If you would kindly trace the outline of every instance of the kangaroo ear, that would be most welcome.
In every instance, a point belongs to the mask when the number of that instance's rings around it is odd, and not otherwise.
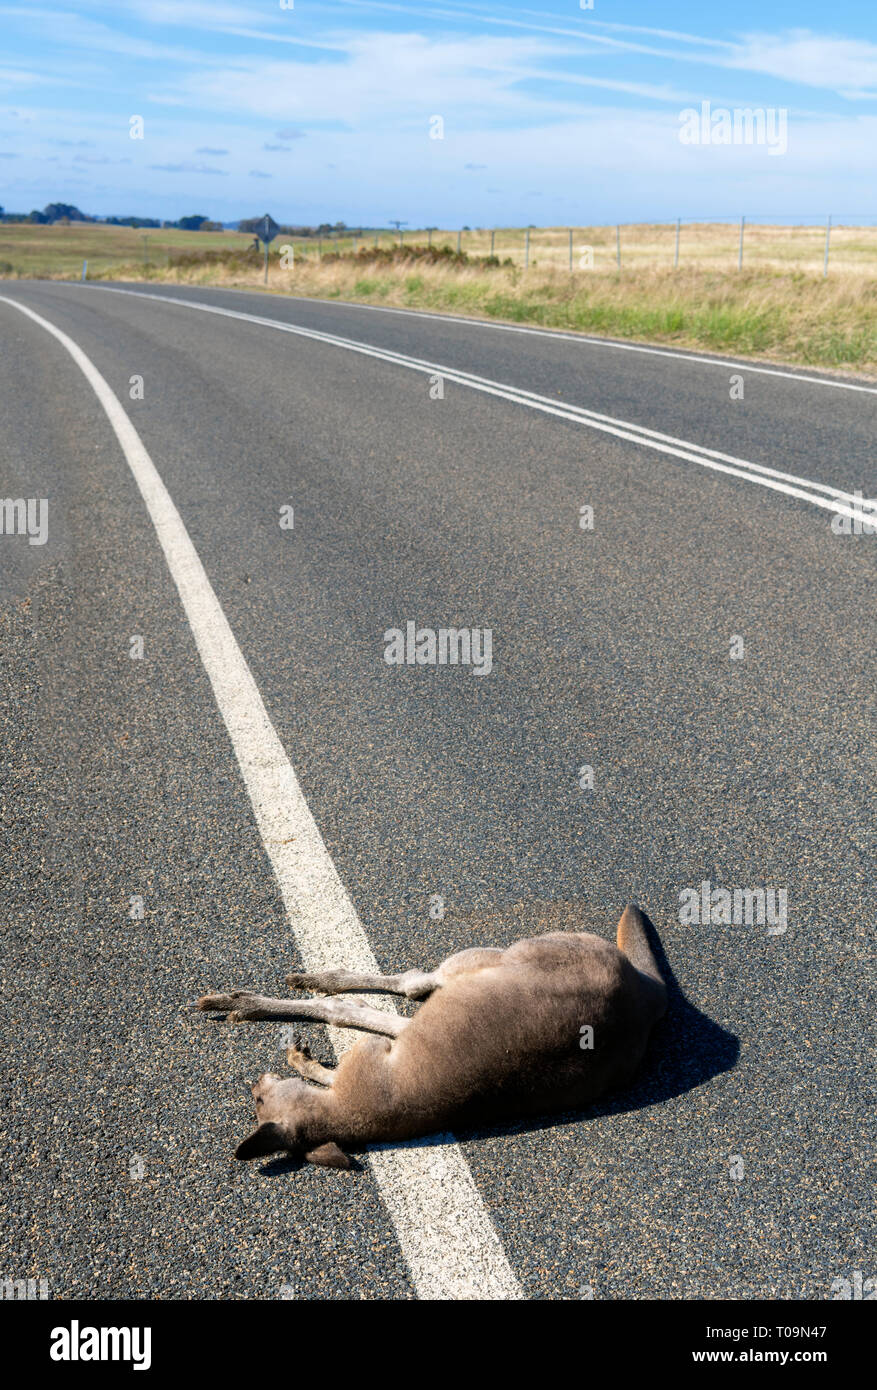
[[[249,1136],[239,1144],[235,1152],[235,1158],[242,1160],[262,1156],[266,1156],[289,1147],[288,1143],[279,1127],[273,1122],[267,1122],[262,1124]]]
[[[353,1165],[351,1160],[335,1143],[330,1141],[321,1145],[305,1154],[305,1160],[314,1165],[334,1168],[351,1169]]]

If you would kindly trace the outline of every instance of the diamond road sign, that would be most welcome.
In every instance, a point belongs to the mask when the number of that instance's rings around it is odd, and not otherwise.
[[[266,214],[260,223],[260,227],[258,233],[259,238],[266,244],[270,243],[280,232],[280,227],[270,215]]]

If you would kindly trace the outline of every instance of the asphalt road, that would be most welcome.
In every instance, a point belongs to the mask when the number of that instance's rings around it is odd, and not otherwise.
[[[841,491],[876,496],[877,391],[847,390],[843,381],[360,307],[202,289],[139,287],[136,296],[87,285],[5,282],[0,291],[70,336],[117,395],[178,509],[381,968],[428,966],[466,945],[509,943],[581,902],[594,931],[611,937],[624,902],[635,897],[653,918],[678,987],[641,1079],[626,1096],[556,1123],[457,1136],[465,1170],[515,1286],[525,1298],[826,1298],[836,1278],[873,1275],[874,606],[876,536],[834,534],[831,513],[809,501],[521,401],[522,390]],[[53,1297],[407,1299],[423,1294],[404,1233],[365,1156],[359,1173],[234,1162],[233,1146],[251,1127],[250,1080],[283,1062],[276,1025],[224,1026],[183,1008],[205,989],[252,984],[274,993],[301,956],[224,722],[151,520],[109,419],[79,366],[45,328],[0,299],[0,494],[48,501],[47,543],[1,535],[3,1052],[0,1276],[47,1279]],[[493,670],[386,664],[383,632],[407,625],[492,629]],[[680,923],[679,893],[708,880],[715,886],[786,890],[788,927]],[[327,341],[155,299],[157,293],[272,319],[448,368],[442,399],[429,372]],[[457,372],[503,384],[504,396],[462,384]],[[316,1055],[331,1056],[323,1029],[307,1025]],[[731,376],[743,376],[745,398],[731,400]]]

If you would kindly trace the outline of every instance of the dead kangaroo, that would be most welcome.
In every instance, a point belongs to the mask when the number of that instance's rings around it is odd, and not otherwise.
[[[645,1051],[652,1025],[666,1012],[666,988],[648,942],[641,911],[629,904],[618,923],[616,946],[593,934],[556,932],[520,940],[507,949],[468,949],[451,956],[432,972],[413,970],[394,976],[359,975],[341,970],[287,976],[287,985],[332,996],[356,990],[390,993],[425,1002],[411,1019],[379,1010],[358,999],[277,1000],[245,992],[204,995],[197,1003],[201,1010],[226,1012],[230,1020],[309,1019],[379,1035],[358,1040],[333,1071],[315,1062],[301,1045],[288,1051],[288,1060],[303,1079],[263,1074],[252,1088],[259,1127],[237,1147],[236,1156],[242,1160],[284,1151],[321,1166],[350,1168],[346,1150],[413,1138],[437,1132],[579,1108],[632,1079]]]

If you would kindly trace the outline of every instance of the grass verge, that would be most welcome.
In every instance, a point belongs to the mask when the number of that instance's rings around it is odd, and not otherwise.
[[[285,268],[277,251],[270,256],[268,286],[264,286],[261,258],[238,249],[170,251],[168,265],[145,265],[136,260],[99,269],[93,278],[212,285],[451,313],[730,355],[877,377],[877,278],[862,272],[837,273],[825,279],[811,272],[761,267],[741,271],[699,267],[679,268],[647,267],[590,269],[572,274],[555,268],[523,269],[507,260],[408,247],[323,256],[296,254],[294,267]]]

